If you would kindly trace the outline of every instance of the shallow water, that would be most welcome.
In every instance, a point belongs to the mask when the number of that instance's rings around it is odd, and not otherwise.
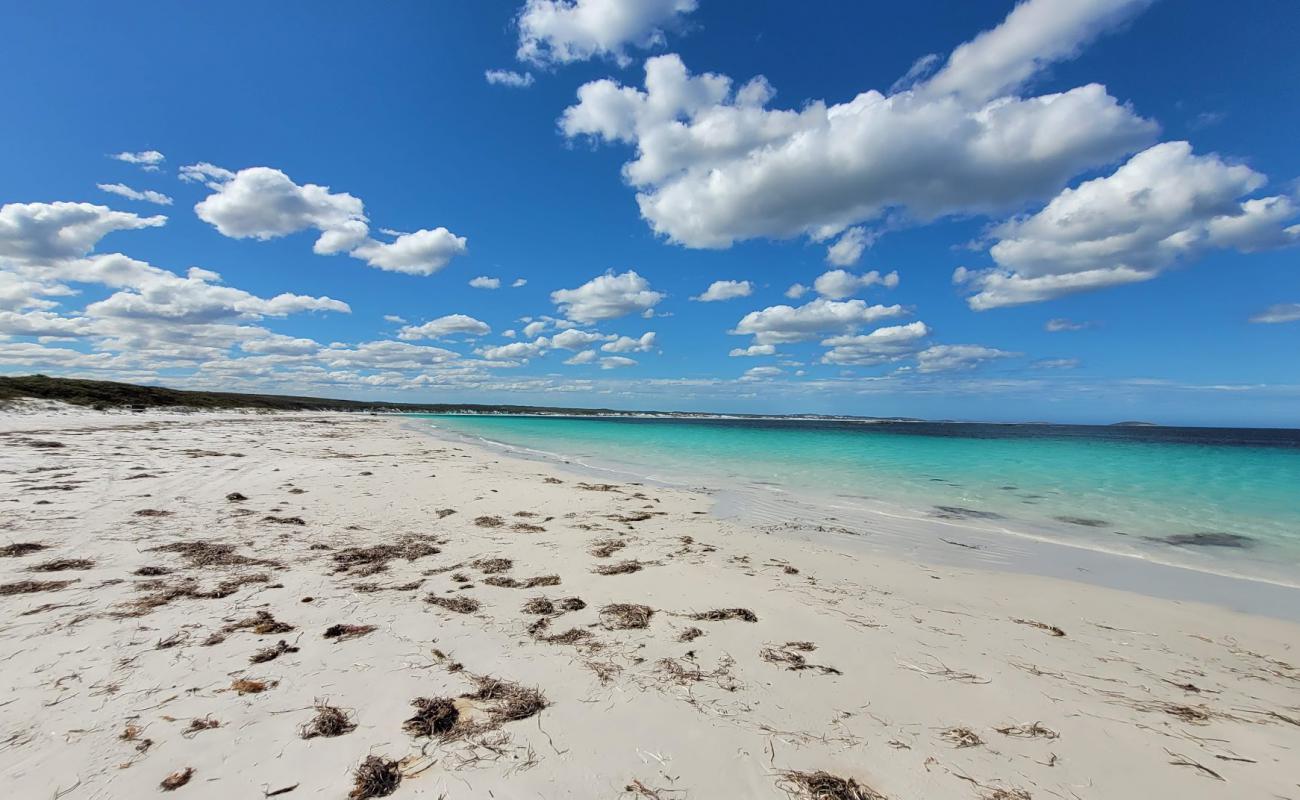
[[[925,516],[1188,566],[1293,583],[1300,575],[1300,431],[1273,430],[926,423],[869,423],[805,420],[600,418],[426,415],[439,428],[594,466],[603,466],[674,484],[767,489],[821,500],[841,509],[854,506],[901,515]]]

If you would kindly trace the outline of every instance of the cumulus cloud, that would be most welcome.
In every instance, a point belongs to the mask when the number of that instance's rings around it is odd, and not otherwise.
[[[485,79],[489,84],[498,85],[514,88],[526,88],[532,86],[535,80],[531,72],[520,72],[502,69],[490,69],[485,71]]]
[[[500,287],[501,283],[499,278],[484,276],[479,276],[469,280],[468,285],[474,288],[485,289],[496,289]]]
[[[570,329],[559,332],[548,339],[552,348],[574,351],[582,349],[594,343],[610,340],[612,337],[601,333],[584,331],[576,329]]]
[[[923,340],[930,334],[930,329],[922,322],[918,321],[904,325],[879,328],[866,335],[849,335],[833,337],[823,340],[821,344],[830,348],[822,357],[822,363],[846,365],[874,365],[898,361],[914,355],[924,347]]]
[[[1300,320],[1300,303],[1285,303],[1272,305],[1249,318],[1251,323],[1286,323]]]
[[[680,23],[680,18],[696,9],[698,0],[526,0],[517,18],[519,33],[517,56],[520,60],[540,65],[564,64],[598,57],[612,59],[622,66],[630,64],[627,47],[649,48],[664,45],[666,31]]]
[[[398,337],[404,340],[443,339],[453,336],[482,336],[491,332],[490,326],[485,322],[463,314],[453,314],[438,318],[417,326],[405,326],[399,330]]]
[[[467,238],[454,235],[444,227],[399,234],[393,242],[382,242],[369,237],[369,222],[360,199],[347,193],[330,191],[329,187],[312,184],[298,185],[282,171],[267,167],[253,167],[233,172],[204,163],[181,168],[181,179],[205,183],[214,192],[194,206],[197,215],[227,237],[266,240],[308,230],[319,232],[312,251],[324,255],[346,252],[378,269],[415,275],[430,275],[445,266],[453,257],[467,253]]]
[[[0,206],[0,258],[30,264],[55,262],[78,258],[90,252],[104,236],[112,232],[162,226],[168,219],[164,216],[141,217],[133,213],[116,211],[106,207],[88,203],[66,202],[47,203],[11,203]]]
[[[486,348],[478,351],[479,355],[490,360],[524,361],[541,356],[549,349],[549,341],[543,337],[531,342],[514,342],[504,345]]]
[[[807,286],[799,283],[795,283],[788,287],[784,294],[784,296],[790,299],[798,299],[804,296],[809,290]]]
[[[432,230],[423,229],[400,236],[391,243],[385,243],[369,238],[351,251],[352,256],[366,261],[369,265],[383,270],[414,275],[430,275],[446,266],[453,257],[467,253],[467,239],[453,234],[443,226]]]
[[[633,359],[621,356],[608,356],[600,358],[599,362],[601,370],[608,370],[633,366],[639,363]]]
[[[840,302],[819,298],[799,307],[778,305],[750,313],[743,317],[731,333],[743,335],[753,335],[756,344],[776,344],[809,340],[825,334],[839,333],[846,334],[879,320],[906,314],[902,306],[867,305],[864,301],[857,299]]]
[[[745,348],[734,348],[728,353],[729,357],[742,357],[771,356],[776,354],[776,349],[774,345],[768,344],[764,345],[756,344]]]
[[[656,345],[656,332],[648,332],[637,338],[625,336],[620,336],[601,345],[601,351],[615,353],[640,352],[646,352],[652,350]]]
[[[1048,300],[1071,293],[1148,280],[1213,248],[1248,252],[1300,243],[1300,209],[1288,195],[1245,198],[1265,185],[1265,177],[1244,165],[1227,163],[1217,155],[1196,156],[1187,142],[1160,143],[1134,156],[1111,175],[1087,181],[1075,188],[1064,190],[1036,214],[1011,220],[994,229],[996,243],[988,250],[998,267],[986,270],[958,269],[953,280],[974,289],[968,305],[977,310]]]
[[[998,27],[954,51],[946,67],[925,83],[887,95],[871,89],[839,105],[813,100],[798,110],[768,108],[775,91],[761,76],[736,88],[729,76],[691,73],[676,54],[647,59],[642,89],[607,79],[586,83],[559,121],[563,135],[631,145],[637,155],[623,167],[624,178],[636,191],[641,214],[658,234],[692,248],[724,248],[739,240],[763,237],[786,238],[807,234],[819,242],[892,211],[922,222],[946,215],[998,212],[1053,193],[1079,172],[1111,162],[1151,141],[1157,128],[1093,83],[1058,93],[1024,97],[1014,93],[1042,69],[1073,54],[1097,34],[1145,4],[1145,0],[1076,3],[1069,0],[1027,0]],[[848,237],[837,258],[853,256],[859,234]]]
[[[165,157],[161,152],[154,150],[133,152],[120,152],[109,156],[110,158],[139,166],[144,170],[153,172],[158,171]]]
[[[586,350],[576,354],[563,362],[565,365],[578,365],[592,363],[598,360],[598,355],[596,351],[592,350]]]
[[[631,270],[617,275],[611,270],[574,289],[563,289],[552,292],[550,297],[562,314],[572,321],[585,324],[622,317],[630,314],[650,312],[666,295],[651,289],[647,280]]]
[[[714,282],[701,294],[690,299],[701,302],[714,302],[749,296],[753,290],[753,284],[749,281],[718,280]]]
[[[917,371],[924,373],[947,371],[961,371],[973,369],[990,361],[1019,356],[1016,353],[979,345],[935,345],[920,352],[917,356]]]
[[[857,226],[844,231],[835,242],[828,247],[826,261],[836,266],[851,266],[859,261],[863,252],[874,241],[874,236],[863,227]]]
[[[523,278],[516,278],[511,284],[511,288],[520,288],[526,285],[528,281]]]
[[[896,270],[883,276],[876,270],[860,275],[856,275],[845,270],[837,269],[822,274],[814,281],[814,290],[823,297],[837,300],[846,298],[866,288],[877,285],[892,289],[899,284],[899,276]]]
[[[762,366],[760,367],[754,367],[746,370],[742,377],[742,380],[759,380],[773,378],[784,374],[784,370],[778,367],[770,366]]]
[[[128,199],[148,202],[160,205],[171,205],[173,202],[172,198],[160,192],[149,190],[138,191],[122,183],[107,184],[101,183],[96,186],[102,191],[124,197]]]

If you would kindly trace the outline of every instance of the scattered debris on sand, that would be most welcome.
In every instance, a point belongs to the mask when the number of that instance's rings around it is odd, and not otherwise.
[[[250,663],[265,663],[273,660],[277,658],[282,654],[299,652],[300,648],[294,646],[288,645],[285,640],[279,640],[275,645],[261,649],[250,656]]]
[[[39,592],[60,590],[72,584],[74,580],[50,581],[35,581],[28,580],[0,585],[0,596],[4,596]]]
[[[230,688],[241,695],[248,694],[258,694],[277,685],[277,681],[262,681],[243,678],[233,681]]]
[[[513,566],[513,560],[505,558],[491,558],[487,559],[481,559],[471,562],[471,566],[486,574],[494,574],[510,570]]]
[[[239,492],[231,492],[225,496],[225,499],[230,502],[238,502],[247,501],[248,497]]]
[[[808,663],[803,654],[814,651],[817,647],[810,642],[797,641],[799,642],[788,642],[783,645],[764,647],[759,654],[761,659],[770,663],[782,666],[791,671],[814,670],[827,675],[837,675],[842,674],[840,670],[831,666]]]
[[[498,516],[485,516],[476,517],[473,523],[479,527],[488,528],[498,528],[504,526],[504,520]]]
[[[266,635],[286,633],[293,631],[295,626],[275,619],[271,613],[265,610],[258,610],[253,616],[225,626],[222,630],[227,633],[232,633],[238,631],[249,631],[257,635]]]
[[[57,559],[32,566],[27,568],[26,571],[31,572],[43,573],[64,571],[71,570],[86,570],[91,569],[95,566],[94,562],[86,559]]]
[[[424,599],[429,603],[439,607],[456,613],[467,614],[473,613],[479,610],[481,604],[473,598],[461,596],[455,597],[446,597],[430,594]]]
[[[628,543],[624,539],[607,538],[593,541],[590,546],[589,553],[593,556],[599,558],[607,558],[617,551],[626,547]]]
[[[965,748],[979,746],[984,744],[983,740],[971,729],[964,727],[954,727],[945,730],[940,733],[940,737],[949,742],[958,748]]]
[[[335,624],[328,627],[323,634],[324,638],[328,639],[332,639],[336,642],[341,642],[367,635],[376,630],[376,626],[367,624],[358,625],[350,624]]]
[[[134,512],[134,516],[145,517],[159,517],[170,516],[173,512],[164,510],[152,509],[141,509]]]
[[[646,629],[655,611],[650,607],[645,605],[620,603],[606,605],[600,609],[600,625],[608,630]]]
[[[354,772],[354,787],[348,796],[350,800],[364,800],[391,795],[399,786],[402,778],[398,761],[372,755],[365,758]]]
[[[350,732],[356,728],[356,724],[350,714],[321,700],[317,700],[315,704],[316,716],[302,726],[299,731],[302,739],[310,739],[318,737],[336,737]]]
[[[174,772],[167,776],[160,784],[161,789],[165,791],[173,791],[186,785],[191,779],[195,771],[193,768],[187,767],[182,770]]]
[[[704,631],[697,627],[686,627],[678,636],[676,641],[686,643],[690,642],[703,635],[704,635]]]
[[[867,786],[858,783],[854,780],[842,778],[823,771],[809,772],[787,771],[781,774],[778,786],[795,800],[887,800],[886,796]]]
[[[442,736],[450,733],[455,727],[460,715],[455,703],[452,699],[443,697],[426,698],[421,696],[410,703],[416,710],[415,715],[403,722],[403,730],[413,736],[425,737]]]
[[[204,731],[219,728],[221,724],[219,720],[208,717],[191,719],[189,726],[181,732],[182,737],[190,738]]]
[[[722,621],[739,619],[748,622],[753,623],[758,621],[758,617],[753,611],[743,608],[728,608],[690,614],[690,618],[697,621]]]
[[[387,570],[389,561],[400,559],[412,562],[422,557],[439,554],[441,550],[429,542],[409,537],[393,544],[385,544],[362,547],[349,547],[334,553],[332,557],[336,572],[347,573],[363,577]]]
[[[1066,637],[1065,632],[1061,628],[1034,620],[1016,618],[1011,621],[1019,624],[1034,627],[1044,631],[1055,637]]]
[[[534,588],[559,585],[561,581],[558,575],[535,576],[521,581],[512,577],[499,575],[493,575],[483,580],[484,584],[500,588]]]
[[[644,568],[644,564],[636,560],[626,560],[613,564],[598,565],[592,572],[602,575],[614,575],[634,573],[640,571]]]
[[[1055,739],[1060,736],[1056,731],[1042,726],[1038,721],[1030,724],[1024,724],[995,728],[998,733],[1015,738],[1036,738]]]
[[[262,518],[262,521],[276,524],[302,526],[307,525],[304,519],[298,516],[286,517],[271,515],[267,515]]]
[[[19,543],[14,543],[0,547],[0,557],[21,557],[49,548],[45,544],[33,542],[23,542]]]

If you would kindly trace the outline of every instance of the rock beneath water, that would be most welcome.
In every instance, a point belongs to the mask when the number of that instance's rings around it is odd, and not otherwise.
[[[1104,520],[1093,518],[1070,516],[1058,516],[1054,518],[1065,523],[1087,527],[1104,527],[1111,524]]]
[[[993,512],[954,506],[934,506],[936,512],[934,516],[947,519],[1004,519],[1003,515]]]
[[[1178,546],[1222,547],[1233,548],[1246,548],[1252,546],[1254,542],[1249,537],[1223,532],[1198,532],[1187,534],[1175,534],[1164,537],[1144,537],[1151,541]]]

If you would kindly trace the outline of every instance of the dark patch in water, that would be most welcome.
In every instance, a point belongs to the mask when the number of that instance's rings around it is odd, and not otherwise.
[[[1146,540],[1176,546],[1187,546],[1245,548],[1253,546],[1254,542],[1249,537],[1223,532],[1199,532],[1187,534],[1175,534],[1163,537],[1144,537]]]
[[[1109,526],[1109,522],[1101,519],[1071,516],[1057,516],[1055,519],[1062,522],[1074,525],[1095,528]]]
[[[935,516],[948,519],[1004,519],[1003,515],[993,512],[954,506],[935,506],[936,512]]]

